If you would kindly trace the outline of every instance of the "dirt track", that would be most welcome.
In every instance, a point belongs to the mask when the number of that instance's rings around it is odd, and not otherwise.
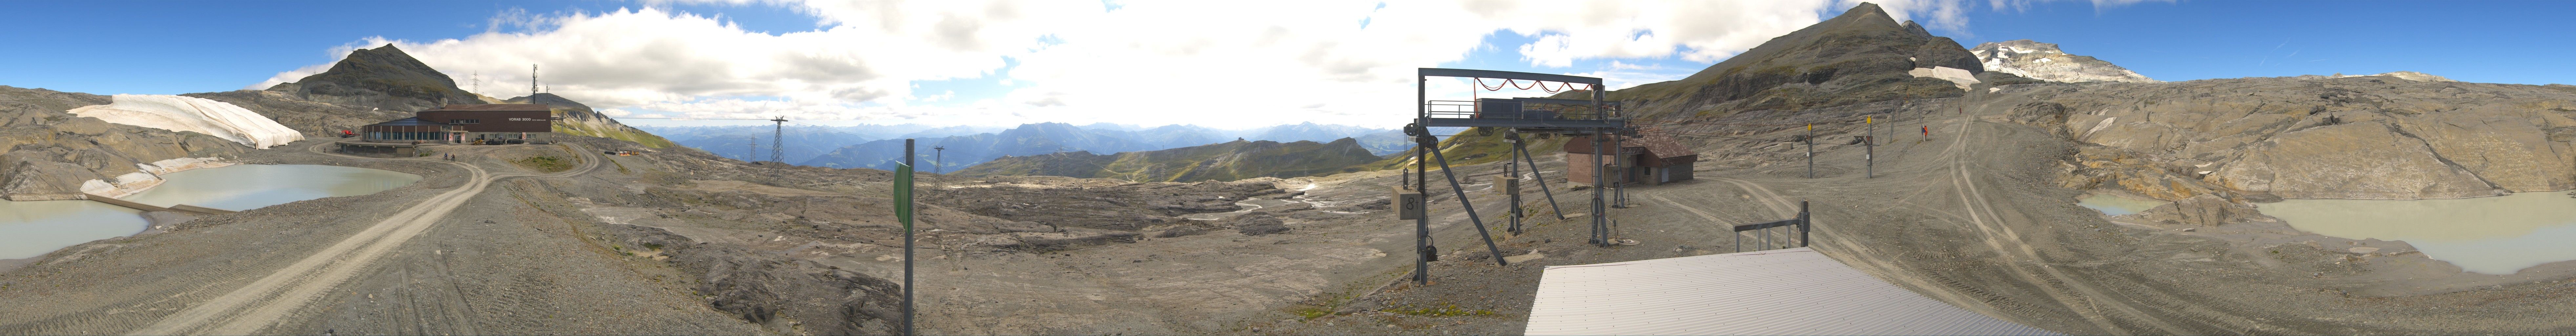
[[[600,160],[574,144],[575,152],[592,159],[582,160],[583,165],[567,171],[550,174],[493,174],[472,164],[446,162],[470,173],[468,186],[439,194],[415,204],[360,232],[245,286],[173,314],[129,334],[247,334],[259,332],[341,284],[380,259],[385,253],[419,235],[444,218],[468,199],[482,192],[490,183],[505,178],[526,176],[565,177],[587,173],[597,168]],[[320,148],[333,145],[324,143],[309,146],[314,153],[326,153]],[[414,158],[396,160],[432,160]]]
[[[620,275],[652,276],[655,268],[645,265],[614,266],[628,272],[604,272],[589,265],[614,258],[582,258],[578,248],[547,243],[546,236],[495,232],[483,220],[519,204],[492,204],[510,194],[484,192],[515,177],[567,178],[596,172],[606,159],[569,149],[581,157],[576,168],[556,173],[524,172],[499,159],[541,146],[447,146],[455,152],[479,154],[462,161],[361,158],[320,152],[329,142],[319,140],[306,150],[285,149],[259,152],[245,158],[257,162],[334,164],[396,170],[424,175],[422,183],[370,195],[318,199],[199,219],[178,232],[105,240],[75,247],[0,281],[0,296],[16,302],[50,302],[46,305],[13,305],[0,334],[214,334],[407,333],[642,332],[626,326],[599,326],[597,322],[553,319],[589,315],[585,321],[653,320],[635,325],[695,325],[660,330],[718,333],[758,333],[758,328],[704,309],[676,310],[679,305],[702,307],[680,291],[635,291],[641,281],[532,282],[489,282],[493,277],[587,269],[588,274],[553,274],[545,277]],[[517,297],[531,290],[649,293],[622,297]],[[596,303],[660,299],[676,308],[656,311]],[[630,310],[626,318],[550,307],[594,305],[593,309]],[[552,258],[492,257],[530,254],[529,248],[551,249]],[[457,247],[462,241],[513,242],[507,246]],[[553,314],[519,314],[532,308],[559,313]],[[518,226],[541,223],[512,221],[501,225]]]

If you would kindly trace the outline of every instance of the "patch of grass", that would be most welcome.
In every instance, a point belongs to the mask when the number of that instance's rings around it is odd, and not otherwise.
[[[1299,308],[1290,313],[1302,317],[1303,319],[1310,320],[1333,314],[1333,311],[1319,307],[1308,306]]]
[[[536,156],[523,159],[513,160],[511,162],[532,170],[540,172],[559,172],[569,170],[574,164],[568,160],[553,156]]]

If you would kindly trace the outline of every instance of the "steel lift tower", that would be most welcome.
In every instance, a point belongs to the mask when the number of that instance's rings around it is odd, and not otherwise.
[[[1405,128],[1405,132],[1417,142],[1414,171],[1409,174],[1410,183],[1395,190],[1399,219],[1413,219],[1417,230],[1417,266],[1412,280],[1428,285],[1428,262],[1436,260],[1439,250],[1432,244],[1423,192],[1428,189],[1428,164],[1436,163],[1498,264],[1507,264],[1442,153],[1438,151],[1438,140],[1428,129],[1432,127],[1480,127],[1505,130],[1515,160],[1530,164],[1533,177],[1538,170],[1519,134],[1559,134],[1571,136],[1592,136],[1596,147],[1607,144],[1615,147],[1616,138],[1633,131],[1626,128],[1628,118],[1619,114],[1615,103],[1604,102],[1603,80],[1599,78],[1563,75],[1465,69],[1419,68],[1417,76],[1416,121]],[[1429,77],[1453,77],[1481,79],[1502,79],[1507,86],[1516,81],[1529,81],[1544,89],[1547,82],[1561,83],[1565,89],[1589,90],[1590,99],[1516,98],[1489,98],[1472,101],[1431,101],[1425,90]],[[1590,216],[1592,220],[1592,243],[1606,246],[1610,239],[1603,192],[1605,169],[1595,169]],[[1519,233],[1522,211],[1516,191],[1516,168],[1513,163],[1506,163],[1506,176],[1497,179],[1497,189],[1511,193],[1511,231]],[[1543,176],[1538,176],[1540,186],[1554,208],[1553,192],[1547,190]],[[1607,150],[1594,150],[1592,163],[1606,166],[1600,156]],[[1563,219],[1560,207],[1557,216]]]

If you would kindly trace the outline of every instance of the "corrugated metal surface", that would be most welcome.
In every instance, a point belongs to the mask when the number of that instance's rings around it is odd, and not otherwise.
[[[2054,335],[2047,331],[1989,317],[1935,300],[1867,275],[1808,248],[1787,249],[1587,265],[1549,266],[1543,275],[1525,332],[1529,335]]]

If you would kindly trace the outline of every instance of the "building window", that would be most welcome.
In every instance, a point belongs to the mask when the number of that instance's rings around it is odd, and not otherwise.
[[[449,124],[478,124],[480,120],[476,119],[452,119]]]

